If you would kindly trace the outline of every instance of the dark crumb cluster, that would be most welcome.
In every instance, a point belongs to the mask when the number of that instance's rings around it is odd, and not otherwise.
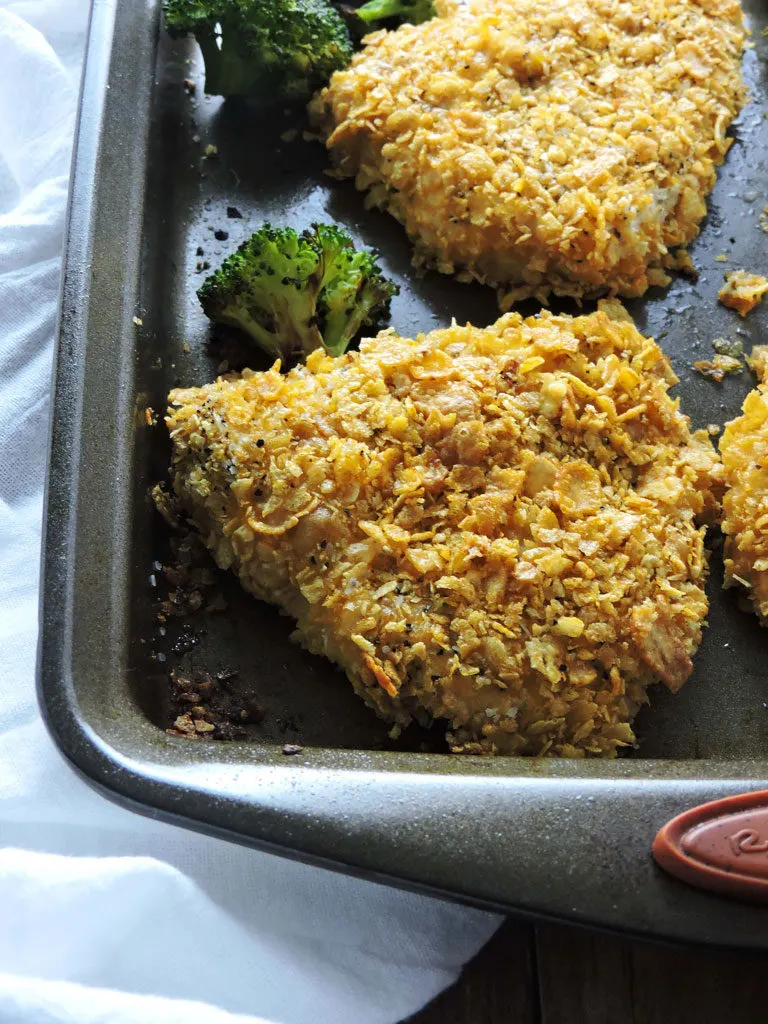
[[[183,738],[228,740],[245,738],[248,734],[246,726],[261,724],[268,711],[234,669],[228,668],[212,673],[204,669],[183,669],[177,666],[169,672],[169,694],[172,725],[166,732]],[[217,586],[217,575],[210,562],[210,557],[199,539],[183,527],[172,499],[162,487],[156,487],[153,495],[158,509],[163,516],[178,532],[170,538],[171,564],[155,565],[164,583],[156,619],[161,637],[167,636],[166,623],[191,616],[203,616],[226,610],[227,604]],[[169,649],[171,654],[182,656],[196,646],[198,637],[192,626],[183,622],[172,631],[175,637]]]
[[[238,669],[229,667],[212,670],[208,667],[187,665],[185,656],[195,648],[210,615],[226,610],[228,605],[219,588],[219,577],[201,540],[191,532],[179,514],[173,499],[161,486],[154,488],[153,496],[159,512],[175,531],[170,538],[170,557],[167,564],[155,563],[154,568],[160,585],[156,618],[158,633],[167,652],[154,655],[157,661],[174,660],[175,666],[167,673],[169,735],[196,740],[239,740],[251,738],[269,715],[268,709],[258,695],[256,684],[243,676]],[[281,733],[298,733],[298,724],[291,719],[274,723]],[[300,745],[288,743],[283,753],[292,754],[302,751]]]
[[[170,695],[172,711],[176,715],[172,727],[166,730],[169,734],[189,739],[208,739],[229,740],[246,738],[248,734],[245,726],[261,724],[267,714],[267,708],[253,695],[249,695],[242,685],[234,686],[233,682],[239,674],[234,670],[223,670],[213,674],[200,669],[185,675],[179,670],[172,670],[170,674]]]
[[[161,601],[159,622],[169,617],[184,617],[198,611],[217,612],[226,610],[227,604],[217,586],[217,579],[209,558],[200,540],[192,534],[186,533],[171,538],[171,548],[174,560],[174,564],[162,566],[162,574],[168,585],[167,596]]]

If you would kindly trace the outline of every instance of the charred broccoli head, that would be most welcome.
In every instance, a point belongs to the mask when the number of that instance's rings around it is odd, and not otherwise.
[[[363,326],[371,326],[388,315],[390,300],[399,288],[383,277],[373,252],[355,249],[349,234],[337,226],[316,224],[301,234],[290,228],[275,229],[266,223],[207,279],[197,293],[205,313],[212,321],[240,328],[273,357],[289,365],[321,346],[333,356],[341,355]]]
[[[354,11],[355,16],[363,22],[367,30],[376,27],[376,23],[395,19],[400,23],[406,23],[417,25],[431,19],[435,14],[434,0],[369,0]]]
[[[223,96],[242,95],[260,95],[287,101],[304,100],[335,71],[348,63],[352,53],[350,38],[342,19],[326,0],[164,0],[165,24],[171,34],[193,33],[201,48],[205,62],[206,92]]]

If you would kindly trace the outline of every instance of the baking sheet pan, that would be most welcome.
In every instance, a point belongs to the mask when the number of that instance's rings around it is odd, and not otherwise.
[[[95,0],[74,173],[62,307],[49,484],[39,676],[41,700],[49,725],[65,753],[95,784],[138,809],[236,839],[474,902],[672,938],[768,948],[768,912],[701,894],[663,876],[650,861],[650,844],[656,829],[675,813],[703,800],[768,784],[768,639],[732,593],[721,593],[722,568],[716,543],[711,565],[711,619],[690,680],[677,696],[657,686],[636,724],[641,746],[629,757],[607,763],[449,757],[439,728],[407,730],[396,746],[336,669],[289,643],[291,624],[223,576],[215,584],[229,605],[225,613],[157,622],[170,537],[152,505],[150,489],[167,470],[168,445],[162,428],[148,425],[147,408],[162,413],[169,388],[212,380],[225,358],[238,358],[221,340],[214,345],[194,294],[205,273],[264,220],[303,227],[312,220],[339,220],[359,242],[380,249],[383,267],[402,287],[392,306],[392,325],[407,336],[456,320],[487,324],[498,316],[494,292],[434,274],[414,278],[406,236],[392,218],[366,208],[351,184],[329,178],[325,150],[301,137],[301,113],[203,96],[201,63],[191,40],[171,41],[159,29],[159,4]],[[732,130],[735,139],[710,202],[710,213],[691,254],[700,274],[628,304],[639,328],[659,340],[681,380],[677,392],[695,427],[734,417],[754,381],[748,371],[716,384],[696,374],[691,363],[711,357],[716,336],[741,339],[746,350],[765,339],[768,309],[758,309],[744,322],[715,301],[725,270],[765,270],[768,239],[758,221],[768,197],[768,41],[760,34],[768,19],[761,3],[745,3],[754,35],[743,66],[753,99]],[[178,711],[169,699],[169,671],[189,672],[236,670],[229,683],[235,700],[256,701],[266,712],[238,742],[189,742],[165,733]],[[284,743],[302,744],[301,754],[285,757]]]

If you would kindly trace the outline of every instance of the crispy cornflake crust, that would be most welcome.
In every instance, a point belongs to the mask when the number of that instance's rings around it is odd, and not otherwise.
[[[722,382],[726,375],[740,373],[743,368],[743,363],[737,358],[725,354],[717,353],[712,360],[700,360],[693,363],[694,369],[703,376],[718,383]]]
[[[365,47],[309,105],[313,122],[323,135],[338,172],[369,193],[368,202],[387,210],[403,223],[414,245],[414,264],[501,287],[502,309],[528,296],[617,294],[634,297],[669,280],[666,269],[692,270],[689,257],[677,251],[696,237],[716,171],[731,143],[725,131],[747,98],[739,69],[745,30],[738,0],[547,0],[469,0],[466,4],[437,0],[439,16],[423,24],[369,34]]]
[[[743,318],[757,305],[762,301],[763,296],[768,290],[768,279],[761,275],[751,273],[744,270],[737,270],[725,276],[725,283],[718,292],[718,300],[727,307],[735,309]]]
[[[667,390],[676,379],[664,354],[629,323],[614,321],[602,312],[574,319],[545,313],[526,320],[509,313],[488,329],[455,326],[410,340],[387,331],[337,360],[314,351],[303,368],[225,377],[207,386],[171,392],[167,422],[173,442],[171,480],[175,492],[219,564],[236,570],[245,588],[297,619],[296,639],[344,668],[358,694],[398,727],[430,717],[448,720],[454,752],[612,756],[635,739],[630,723],[654,680],[676,689],[687,679],[707,609],[702,525],[718,515],[719,460],[705,431],[694,434]]]
[[[749,363],[762,380],[762,384],[748,395],[743,406],[743,415],[727,424],[720,442],[727,488],[723,501],[724,514],[722,528],[726,535],[725,554],[725,586],[741,585],[748,591],[763,625],[768,624],[768,347],[754,348]]]

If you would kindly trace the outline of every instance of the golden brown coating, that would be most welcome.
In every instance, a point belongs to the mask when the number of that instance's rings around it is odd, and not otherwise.
[[[669,280],[664,268],[691,266],[686,254],[673,252],[691,242],[706,211],[705,199],[730,143],[724,132],[746,99],[739,68],[744,32],[739,0],[470,0],[464,5],[437,1],[440,16],[423,24],[370,34],[365,47],[309,106],[340,174],[352,177],[371,203],[387,210],[403,223],[415,246],[414,263],[503,288],[503,309],[525,296],[616,294],[635,296]]]
[[[725,556],[725,587],[740,584],[748,590],[756,611],[764,626],[768,620],[768,348],[754,349],[750,362],[764,382],[748,395],[743,406],[743,415],[727,424],[720,442],[727,489],[724,496],[722,529],[726,535]]]
[[[245,588],[297,619],[297,639],[344,668],[360,696],[399,727],[426,715],[448,721],[454,751],[611,756],[635,740],[630,723],[650,684],[661,678],[674,690],[688,677],[707,609],[702,522],[716,514],[720,464],[706,433],[693,434],[667,391],[675,379],[664,353],[628,323],[613,321],[602,312],[574,319],[545,313],[527,320],[509,313],[488,329],[454,326],[409,341],[388,331],[337,360],[315,351],[303,367],[221,378],[208,386],[172,391],[167,422],[173,440],[172,485],[220,566],[234,568]]]
[[[768,279],[761,275],[751,273],[744,270],[737,270],[725,275],[725,282],[718,293],[718,300],[727,307],[735,309],[743,318],[757,305],[761,302],[763,297],[768,290]]]

